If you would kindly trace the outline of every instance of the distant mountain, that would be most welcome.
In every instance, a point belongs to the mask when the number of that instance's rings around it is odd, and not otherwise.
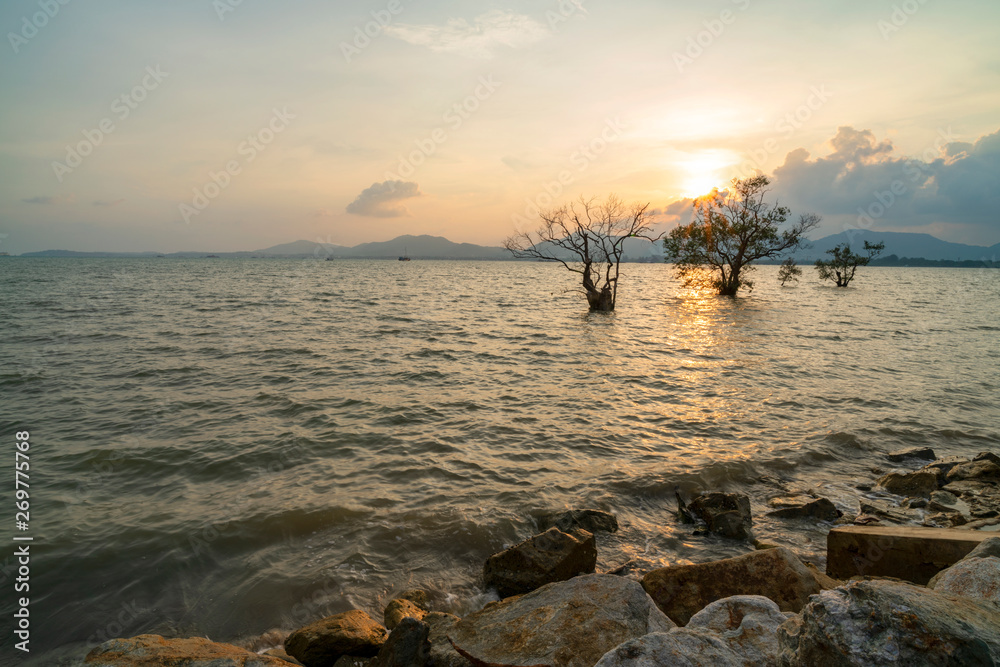
[[[874,243],[885,242],[884,256],[895,255],[900,257],[958,261],[969,260],[978,260],[996,261],[1000,256],[1000,244],[989,247],[960,244],[943,241],[928,234],[917,233],[883,232],[860,230],[853,230],[829,236],[810,242],[809,247],[797,251],[793,256],[800,262],[811,262],[821,258],[827,258],[826,251],[840,244],[848,244],[856,251],[860,252],[863,248],[865,240]]]
[[[211,254],[223,258],[247,258],[252,257],[291,258],[330,257],[336,259],[395,259],[405,253],[413,259],[510,260],[512,255],[502,247],[453,242],[440,236],[420,235],[404,235],[388,241],[366,243],[352,247],[302,240],[254,251],[224,252],[189,251],[159,255],[155,252],[125,253],[51,250],[21,254],[22,257],[124,258],[141,258],[163,256],[171,258],[202,258]],[[864,231],[858,230],[828,236],[811,242],[793,255],[799,263],[809,263],[826,256],[826,251],[839,244],[848,243],[856,250],[862,250],[864,241],[886,243],[884,255],[932,260],[997,262],[1000,258],[1000,243],[990,247],[950,243],[926,234]],[[634,261],[662,261],[662,244],[629,238],[625,243],[625,258]]]
[[[358,258],[396,258],[404,254],[413,259],[489,259],[493,260],[510,259],[510,253],[501,247],[483,246],[466,243],[454,243],[443,237],[424,235],[404,235],[390,241],[366,243],[351,248],[342,256]]]

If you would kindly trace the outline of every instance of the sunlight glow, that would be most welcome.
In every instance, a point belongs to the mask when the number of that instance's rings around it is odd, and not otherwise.
[[[736,157],[730,151],[722,150],[710,150],[693,155],[689,158],[680,162],[679,166],[681,170],[681,194],[685,197],[695,198],[709,193],[712,189],[717,187],[723,189],[727,182],[725,168],[735,163]]]

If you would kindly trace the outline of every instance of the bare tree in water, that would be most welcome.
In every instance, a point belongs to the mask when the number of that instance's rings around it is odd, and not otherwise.
[[[647,214],[648,204],[626,203],[612,194],[604,202],[581,198],[578,202],[540,213],[542,225],[535,232],[521,232],[509,237],[503,246],[516,257],[558,262],[570,271],[580,274],[582,289],[586,296],[591,311],[614,311],[616,302],[621,261],[624,254],[624,244],[628,238],[646,239],[652,243],[658,241],[662,235],[654,235]]]

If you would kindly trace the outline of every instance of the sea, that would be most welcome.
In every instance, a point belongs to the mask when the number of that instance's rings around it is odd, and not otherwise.
[[[781,287],[774,265],[757,269],[754,290],[733,300],[682,286],[667,264],[624,264],[616,313],[589,313],[571,274],[559,265],[532,262],[388,261],[293,259],[81,259],[0,257],[0,452],[4,505],[0,581],[0,664],[74,665],[105,639],[147,633],[202,637],[258,648],[261,636],[357,607],[379,619],[387,599],[406,588],[425,588],[437,609],[466,614],[491,599],[480,583],[485,558],[536,533],[541,514],[587,507],[613,512],[622,526],[616,534],[598,534],[598,571],[608,571],[636,558],[664,565],[704,561],[748,552],[750,545],[696,532],[677,520],[675,493],[738,492],[750,496],[758,540],[787,547],[822,567],[829,523],[768,519],[768,498],[791,491],[813,491],[851,514],[878,475],[891,469],[887,451],[929,445],[941,456],[1000,450],[1000,270],[864,267],[847,290],[820,283],[809,267],[798,284]],[[14,484],[17,432],[30,432],[30,523],[16,528]],[[21,596],[30,597],[30,655],[16,651],[13,618]],[[14,549],[30,544],[29,593],[14,593],[21,572]]]

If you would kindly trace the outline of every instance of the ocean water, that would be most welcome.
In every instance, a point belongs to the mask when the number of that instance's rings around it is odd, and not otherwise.
[[[743,554],[748,547],[712,536],[696,536],[674,518],[674,491],[725,490],[751,495],[759,540],[784,545],[823,565],[827,526],[763,518],[767,499],[785,489],[813,489],[850,512],[889,449],[930,445],[941,455],[1000,451],[1000,270],[867,268],[847,291],[821,285],[809,269],[798,287],[778,287],[775,266],[758,269],[756,291],[733,301],[682,288],[665,265],[626,265],[616,314],[590,314],[564,268],[543,263],[173,259],[99,260],[3,258],[0,262],[0,419],[5,447],[4,498],[13,496],[14,432],[31,433],[31,645],[34,664],[72,664],[105,638],[153,632],[242,643],[271,629],[288,629],[349,608],[363,608],[378,618],[389,595],[411,586],[431,589],[436,607],[462,613],[483,602],[478,576],[488,555],[535,533],[539,512],[587,506],[615,512],[623,529],[598,537],[599,571],[639,556],[668,564]],[[0,614],[9,620],[14,608],[13,501],[0,562]],[[10,619],[0,635],[0,662],[14,661]]]

